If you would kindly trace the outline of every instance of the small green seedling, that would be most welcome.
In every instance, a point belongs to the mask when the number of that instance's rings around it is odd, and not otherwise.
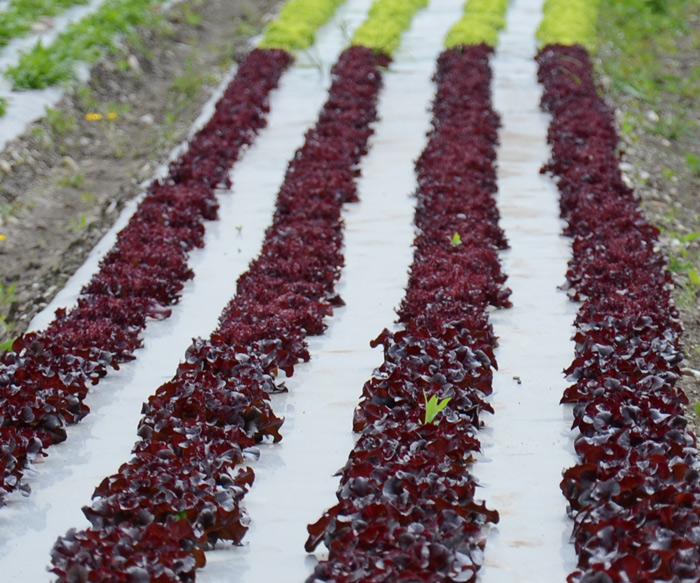
[[[452,247],[456,247],[462,244],[461,235],[457,232],[455,232],[452,237],[451,239],[451,243]]]
[[[700,417],[700,402],[696,402],[695,407],[695,411],[696,415]]]
[[[438,397],[436,395],[432,395],[429,400],[424,390],[423,392],[425,403],[425,415],[424,424],[433,423],[436,417],[446,406],[450,401],[452,397],[445,398],[438,401]]]

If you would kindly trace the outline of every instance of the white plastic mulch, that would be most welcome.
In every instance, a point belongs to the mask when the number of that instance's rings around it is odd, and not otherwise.
[[[413,163],[425,145],[434,90],[431,79],[445,32],[460,17],[464,0],[433,0],[429,8],[418,13],[385,77],[377,125],[358,185],[361,202],[346,207],[345,267],[338,291],[348,305],[337,310],[325,335],[310,339],[312,360],[285,381],[290,393],[273,397],[275,411],[286,418],[281,444],[260,446],[261,459],[253,465],[257,478],[244,503],[253,521],[242,547],[222,546],[208,553],[208,565],[196,576],[202,583],[304,582],[323,551],[308,556],[303,549],[307,527],[335,502],[336,472],[345,462],[353,444],[352,413],[363,385],[382,358],[368,343],[395,320],[394,309],[402,298],[412,254],[414,188]],[[540,17],[542,0],[514,0],[494,63],[494,106],[502,117],[498,201],[511,249],[502,255],[515,307],[491,314],[500,343],[493,404],[497,414],[485,416],[486,427],[481,433],[484,454],[473,469],[482,486],[479,496],[501,513],[501,522],[489,532],[481,580],[486,583],[563,581],[575,564],[564,500],[558,488],[562,470],[573,463],[569,413],[558,403],[565,386],[561,371],[572,358],[571,334],[575,308],[557,288],[563,281],[570,248],[560,234],[556,189],[538,170],[549,156],[545,141],[548,118],[538,110],[540,90],[536,82],[534,32]],[[11,495],[0,513],[0,579],[44,583],[54,579],[46,570],[53,543],[69,529],[89,526],[81,511],[98,483],[129,458],[143,401],[173,374],[193,336],[208,337],[221,310],[233,294],[237,277],[257,254],[288,161],[315,120],[330,82],[327,72],[370,6],[370,0],[348,0],[332,21],[320,31],[316,45],[287,72],[272,99],[269,125],[233,170],[233,191],[221,194],[220,220],[207,224],[206,249],[192,253],[191,264],[196,274],[169,320],[149,324],[137,360],[108,375],[88,397],[91,414],[70,430],[67,442],[51,448],[47,459],[29,474],[32,496]],[[59,305],[70,305],[113,239],[113,232],[50,307],[33,322],[43,328]]]
[[[534,32],[541,18],[542,0],[514,0],[509,11],[507,29],[501,33],[498,51],[492,63],[494,74],[494,106],[501,116],[503,126],[500,133],[498,206],[511,249],[502,254],[503,268],[508,277],[513,308],[492,313],[492,321],[500,346],[496,353],[499,369],[494,378],[494,416],[486,416],[486,428],[480,432],[483,456],[473,467],[488,505],[498,510],[502,519],[487,539],[482,583],[564,582],[577,563],[572,545],[568,544],[572,524],[566,515],[566,502],[559,488],[562,470],[574,464],[572,422],[569,410],[558,403],[566,386],[562,371],[573,359],[573,323],[577,308],[557,286],[564,283],[570,243],[560,235],[564,223],[559,220],[558,193],[551,179],[539,175],[539,168],[550,158],[546,138],[549,117],[538,110],[541,91],[536,78]]]

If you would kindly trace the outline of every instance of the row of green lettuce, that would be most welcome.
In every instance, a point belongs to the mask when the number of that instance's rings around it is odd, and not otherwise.
[[[292,52],[308,48],[313,42],[316,27],[326,22],[341,0],[294,0],[283,7],[277,20],[269,26],[259,46],[263,48],[277,48]],[[382,0],[376,2],[370,7],[367,18],[355,32],[350,42],[351,46],[363,46],[392,56],[398,46],[402,33],[408,27],[415,12],[428,6],[430,0]],[[465,5],[463,17],[452,27],[445,40],[446,48],[483,43],[493,46],[497,45],[498,31],[505,26],[505,12],[510,0],[469,0]]]
[[[540,44],[580,44],[589,48],[595,46],[597,18],[602,0],[546,0],[543,10],[543,18],[537,33]],[[342,0],[295,0],[284,5],[278,19],[269,26],[261,43],[261,48],[280,48],[291,52],[308,48],[313,42],[316,28],[328,20]],[[428,0],[382,0],[374,3],[371,7],[366,21],[356,30],[350,44],[364,46],[391,55],[398,46],[401,34],[409,24],[415,11],[428,5]],[[463,16],[450,30],[445,40],[446,48],[484,43],[496,47],[499,32],[505,25],[505,15],[510,0],[471,0],[465,3]]]
[[[292,0],[283,7],[277,20],[269,26],[260,44],[260,48],[280,48],[291,52],[307,48],[313,43],[315,30],[327,21],[343,0]],[[597,18],[602,0],[546,0],[543,10],[543,18],[537,33],[540,44],[580,44],[586,47],[595,46]],[[372,4],[367,18],[352,37],[351,44],[365,46],[391,55],[398,45],[402,33],[409,24],[415,11],[428,6],[429,0],[380,0]],[[493,46],[497,45],[498,33],[505,25],[505,14],[510,0],[471,0],[465,3],[463,17],[451,28],[445,40],[446,48],[483,43]]]

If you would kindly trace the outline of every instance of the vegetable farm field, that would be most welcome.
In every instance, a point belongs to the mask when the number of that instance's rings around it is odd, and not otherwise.
[[[106,0],[89,2],[8,0],[0,3],[0,174],[0,571],[4,580],[38,583],[469,582],[670,583],[700,581],[700,466],[695,435],[700,408],[699,248],[700,65],[700,12],[697,0],[293,0],[287,2]]]

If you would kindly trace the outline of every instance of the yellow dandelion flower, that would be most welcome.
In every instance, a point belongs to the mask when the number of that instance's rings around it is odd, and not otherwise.
[[[6,240],[6,236],[2,234],[0,234],[0,241],[2,241]]]
[[[102,114],[98,113],[90,113],[86,114],[85,119],[88,121],[98,121],[102,119],[103,118]]]
[[[107,118],[110,120],[112,120],[116,118],[117,116],[118,115],[114,112],[110,112],[107,114]]]

